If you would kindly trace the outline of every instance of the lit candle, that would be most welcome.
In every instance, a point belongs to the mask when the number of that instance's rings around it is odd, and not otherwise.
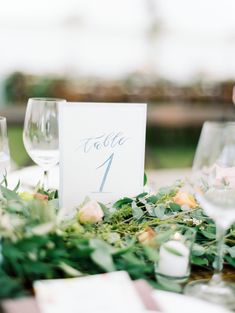
[[[188,247],[183,243],[179,241],[175,240],[170,240],[162,245],[159,252],[159,260],[157,270],[158,273],[161,274],[168,276],[175,277],[184,277],[188,275],[189,258],[189,254],[190,252]]]

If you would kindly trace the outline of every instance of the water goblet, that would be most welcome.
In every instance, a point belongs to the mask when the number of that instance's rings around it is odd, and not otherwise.
[[[48,182],[48,173],[49,169],[56,165],[59,161],[59,147],[58,124],[58,105],[66,101],[62,99],[46,98],[30,98],[28,101],[25,118],[24,124],[23,137],[23,141],[27,152],[33,161],[37,164],[44,170],[43,186],[46,191],[49,187]]]
[[[192,175],[192,183],[197,200],[207,215],[215,222],[216,230],[216,238],[217,248],[215,254],[215,259],[213,265],[215,269],[213,276],[210,280],[201,280],[189,283],[185,289],[185,293],[194,296],[222,305],[230,309],[235,309],[235,284],[223,281],[222,276],[223,263],[224,243],[225,233],[235,221],[235,122],[205,122],[203,126],[195,156],[193,164]]]
[[[7,122],[5,117],[0,116],[0,181],[2,182],[4,178],[7,174],[10,169],[10,156],[8,140],[7,129]]]

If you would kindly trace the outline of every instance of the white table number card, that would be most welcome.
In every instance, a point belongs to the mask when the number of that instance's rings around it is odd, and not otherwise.
[[[68,209],[72,209],[82,203],[86,196],[105,203],[112,201],[125,196],[134,196],[143,191],[144,164],[147,104],[119,103],[69,103],[61,104],[59,108],[59,131],[60,153],[60,207]]]

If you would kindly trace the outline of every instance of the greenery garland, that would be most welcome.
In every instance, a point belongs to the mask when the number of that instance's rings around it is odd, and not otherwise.
[[[155,194],[143,193],[133,198],[124,198],[111,205],[99,204],[102,210],[102,217],[97,221],[82,223],[81,206],[73,217],[64,221],[60,221],[57,192],[39,189],[34,193],[18,193],[18,186],[13,190],[9,190],[7,186],[0,185],[0,235],[1,239],[0,268],[0,287],[0,299],[17,297],[30,294],[32,290],[32,285],[35,280],[70,277],[120,270],[126,270],[133,279],[143,278],[150,282],[155,287],[169,290],[180,291],[179,287],[172,284],[168,285],[164,282],[156,282],[154,272],[154,263],[158,257],[154,242],[155,227],[161,224],[170,223],[176,223],[192,227],[197,230],[196,242],[193,247],[191,258],[191,263],[197,266],[212,268],[216,253],[215,242],[215,226],[212,220],[205,215],[192,196],[182,190],[182,184],[177,182],[174,186],[162,188]],[[225,262],[235,267],[235,226],[233,225],[228,231],[225,238]]]

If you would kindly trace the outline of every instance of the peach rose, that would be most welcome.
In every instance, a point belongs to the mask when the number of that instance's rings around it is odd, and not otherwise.
[[[41,200],[48,200],[48,196],[44,194],[39,193],[35,193],[34,195],[34,199]]]
[[[102,210],[100,205],[95,201],[93,200],[91,200],[87,202],[80,208],[77,216],[78,220],[81,224],[89,223],[93,224],[102,221],[104,214],[103,210]]]
[[[147,228],[138,234],[138,239],[141,244],[147,245],[151,245],[153,242],[153,240],[156,234],[154,230],[152,228],[148,227]]]
[[[190,194],[184,191],[178,191],[178,192],[173,199],[175,203],[181,206],[188,206],[190,208],[195,208],[197,205],[197,203],[195,199],[192,194]]]

